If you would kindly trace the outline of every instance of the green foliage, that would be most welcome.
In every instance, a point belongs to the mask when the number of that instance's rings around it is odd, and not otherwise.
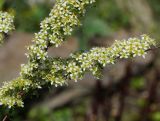
[[[87,44],[89,39],[93,38],[95,35],[106,36],[110,36],[113,32],[118,30],[119,29],[123,27],[124,28],[128,29],[130,26],[129,19],[129,15],[120,10],[115,1],[116,0],[97,0],[95,5],[88,7],[86,14],[86,16],[82,21],[83,26],[76,31],[76,36],[77,34],[79,38],[80,48],[81,50],[85,50],[88,49]]]
[[[142,98],[143,99],[138,99],[136,103],[137,103],[137,104],[140,108],[144,108],[146,106],[147,102],[146,100]]]
[[[1,0],[0,3],[0,10],[1,10],[4,3],[4,0]]]
[[[54,121],[58,121],[56,120],[61,121],[72,121],[73,119],[72,120],[72,115],[73,111],[72,113],[70,109],[62,109],[64,110],[56,111],[54,114]]]
[[[52,111],[44,107],[41,107],[35,108],[30,111],[28,117],[27,115],[27,119],[31,120],[32,121],[74,121],[74,116],[82,116],[86,115],[83,113],[86,113],[85,106],[82,106],[80,103],[80,105],[75,107],[69,108],[60,108],[62,109]]]
[[[160,121],[160,112],[154,112],[151,117],[153,121]]]
[[[111,28],[107,27],[107,25],[103,20],[96,18],[89,16],[91,17],[87,17],[84,22],[83,24],[84,28],[83,26],[83,32],[87,39],[91,38],[92,37],[97,34],[98,35],[102,36],[106,36],[111,34],[109,29]]]
[[[44,107],[42,108],[36,108],[31,110],[28,115],[28,118],[33,121],[53,121],[54,117],[52,112],[48,109]]]
[[[103,36],[110,36],[112,32],[110,31],[112,31],[110,27],[106,23],[103,19],[100,19],[96,16],[97,17],[91,16],[88,15],[86,18],[85,20],[84,18],[83,25],[79,30],[78,33],[79,34],[82,36],[79,36],[80,49],[82,50],[86,50],[88,48],[87,46],[88,40],[92,38],[96,35]]]
[[[7,116],[7,118],[11,120],[12,121],[22,121],[22,119],[20,117],[20,113],[18,112],[23,111],[21,109],[23,108],[19,109],[20,108],[16,109],[9,109],[4,106],[0,106],[0,121],[4,121],[2,120],[6,117],[5,116]]]
[[[123,13],[123,12],[117,5],[116,1],[114,0],[97,0],[96,5],[94,7],[90,8],[88,12],[87,11],[87,16],[95,16],[93,17],[98,18],[106,22],[110,28],[113,28],[115,30],[119,29],[120,27],[124,27],[128,28],[129,24],[129,15]]]
[[[28,119],[29,119],[33,121],[73,121],[72,116],[73,118],[73,110],[66,108],[64,108],[60,110],[56,110],[53,112],[48,109],[44,107],[42,108],[37,108],[33,109],[29,112]]]
[[[160,11],[160,5],[159,7],[160,1],[158,0],[147,0],[151,6],[156,18],[157,18],[159,22],[160,18],[160,15],[159,17]]]
[[[137,90],[142,89],[144,87],[145,83],[145,81],[143,77],[139,77],[132,79],[131,83],[131,87]]]

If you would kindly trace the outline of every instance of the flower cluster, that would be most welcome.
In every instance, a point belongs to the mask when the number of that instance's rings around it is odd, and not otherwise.
[[[28,66],[24,65],[24,70],[26,70],[26,72],[22,72],[27,74],[30,76],[34,76],[35,78],[34,74],[42,79],[44,81],[52,83],[50,84],[56,86],[66,84],[68,80],[72,80],[71,79],[76,81],[82,79],[85,73],[91,71],[95,77],[96,76],[98,79],[101,75],[101,69],[107,65],[110,64],[114,64],[117,59],[120,58],[130,58],[134,57],[139,56],[145,57],[145,55],[150,48],[151,46],[155,46],[155,40],[146,35],[142,35],[141,38],[130,38],[127,40],[116,41],[111,47],[107,48],[99,48],[97,47],[92,49],[88,52],[82,53],[79,52],[74,54],[71,54],[69,58],[65,59],[59,58],[47,58],[47,59],[42,65],[38,67],[38,63],[37,65],[32,63],[32,66],[30,63]],[[33,71],[34,69],[34,73],[30,73]],[[36,71],[35,73],[35,69],[37,69]],[[29,66],[30,68],[27,67]],[[33,78],[28,78],[31,79]]]
[[[0,43],[2,43],[3,37],[4,35],[2,34],[10,32],[14,29],[13,21],[14,17],[11,15],[5,12],[1,12],[0,10]]]
[[[0,105],[7,105],[9,108],[16,105],[23,107],[23,96],[32,89],[38,88],[39,87],[38,85],[33,83],[32,81],[28,80],[25,79],[25,80],[21,78],[17,78],[17,79],[10,81],[12,82],[7,83],[6,82],[2,88],[0,88]]]
[[[49,70],[45,75],[44,73],[43,79],[51,83],[51,85],[55,85],[56,87],[60,85],[61,86],[65,84],[66,84],[66,79],[64,74],[65,64],[64,60],[60,58],[58,58],[54,59],[56,58],[52,59],[51,58],[50,62],[49,62],[44,65],[47,66],[48,71]]]
[[[28,77],[30,76],[32,80],[36,78],[34,77],[37,76],[37,72],[36,74],[33,72],[40,70],[41,67],[42,69],[40,72],[39,77],[41,76],[41,71],[43,71],[43,68],[42,67],[47,59],[48,59],[48,56],[47,51],[50,46],[57,47],[65,40],[65,37],[71,35],[72,31],[73,31],[74,27],[81,25],[80,24],[79,18],[84,15],[86,6],[96,1],[94,0],[57,0],[55,5],[54,7],[51,11],[48,17],[40,23],[40,26],[41,30],[37,33],[35,35],[35,39],[34,37],[33,41],[35,44],[28,47],[29,53],[26,54],[29,59],[29,63],[25,65],[22,65],[21,75],[24,77]]]
[[[21,77],[9,83],[4,85],[0,90],[0,104],[6,105],[10,107],[17,105],[23,107],[23,100],[25,96],[30,90],[34,90],[42,87],[48,84],[52,85],[59,86],[66,84],[71,79],[76,81],[82,79],[85,73],[91,71],[95,77],[99,78],[101,74],[101,69],[109,64],[114,64],[117,59],[122,58],[129,58],[139,56],[145,57],[146,52],[152,47],[150,46],[155,46],[155,41],[147,35],[142,35],[141,38],[129,38],[128,40],[116,41],[111,47],[107,48],[94,48],[87,52],[82,53],[78,52],[79,53],[71,54],[67,59],[59,58],[54,58],[48,57],[47,51],[49,47],[54,46],[52,47],[57,47],[65,40],[66,36],[70,35],[75,27],[80,25],[79,17],[84,14],[86,6],[92,4],[95,0],[58,0],[51,12],[48,18],[47,18],[40,24],[41,28],[40,32],[36,33],[33,40],[35,44],[28,47],[29,53],[27,54],[28,60],[29,58],[28,64],[22,65]]]
[[[42,77],[37,82],[37,79],[30,81],[31,80],[19,79],[4,85],[0,90],[0,103],[5,105],[9,105],[9,107],[16,105],[21,106],[23,106],[23,103],[21,95],[18,95],[22,92],[27,93],[29,90],[44,87],[42,86],[48,83],[48,81],[51,85],[60,86],[66,84],[68,80],[72,79],[76,81],[82,79],[85,73],[91,71],[98,79],[102,68],[109,64],[114,64],[117,59],[122,58],[129,58],[133,57],[140,56],[144,57],[146,53],[151,47],[156,45],[155,40],[146,35],[142,35],[141,38],[129,38],[128,40],[116,41],[111,47],[107,48],[94,48],[89,51],[90,52],[71,54],[69,58],[68,59],[56,58],[48,58],[45,62],[41,68],[38,67],[33,64],[29,64],[30,68],[36,68],[38,69],[34,74],[39,76],[36,77]],[[22,73],[30,73],[30,76],[34,76],[30,69],[29,71],[25,65],[24,64],[25,72]]]
[[[146,35],[142,35],[141,38],[129,38],[128,40],[116,41],[111,47],[107,48],[94,48],[90,50],[91,51],[85,53],[81,53],[71,54],[68,60],[64,59],[59,60],[55,65],[53,64],[51,69],[47,74],[54,77],[55,75],[60,74],[64,78],[60,77],[59,80],[62,80],[57,83],[53,83],[56,84],[57,86],[57,84],[61,85],[64,84],[64,79],[69,80],[71,79],[76,81],[82,79],[85,73],[91,71],[95,77],[96,76],[98,79],[101,74],[101,70],[102,68],[109,64],[114,64],[117,59],[122,58],[130,58],[134,57],[139,56],[145,57],[147,50],[149,50],[151,46],[155,46],[156,45],[155,40]]]
[[[37,33],[35,35],[35,39],[34,37],[33,42],[36,44],[29,47],[28,46],[29,53],[27,54],[29,58],[33,61],[34,60],[46,60],[47,56],[47,52],[46,52],[49,46],[51,46],[58,47],[65,39],[65,37],[71,35],[72,32],[74,28],[75,27],[80,25],[80,21],[79,20],[80,16],[83,16],[85,9],[88,4],[91,4],[96,1],[94,0],[57,0],[55,5],[53,9],[51,11],[48,17],[40,23],[40,26],[41,30]]]

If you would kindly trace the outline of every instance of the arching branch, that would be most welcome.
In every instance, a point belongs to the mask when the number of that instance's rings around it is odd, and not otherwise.
[[[41,22],[41,28],[40,32],[36,33],[33,40],[34,44],[28,47],[29,51],[27,55],[29,60],[27,64],[22,65],[21,76],[11,82],[5,84],[0,90],[0,104],[5,105],[9,107],[17,106],[24,107],[23,100],[25,99],[26,95],[30,94],[31,89],[33,91],[39,88],[43,88],[44,85],[48,84],[58,86],[67,83],[67,81],[72,79],[76,81],[82,79],[86,72],[91,71],[93,75],[99,78],[100,74],[102,68],[109,64],[114,64],[117,59],[124,58],[130,58],[138,56],[142,56],[144,57],[146,53],[151,47],[156,45],[155,40],[146,35],[143,35],[139,38],[129,38],[128,40],[116,41],[111,47],[107,48],[94,48],[87,52],[71,54],[69,58],[65,59],[59,58],[52,58],[47,56],[47,52],[48,48],[52,46],[55,47],[59,46],[64,41],[66,36],[69,36],[74,28],[80,25],[80,17],[84,15],[87,5],[91,5],[95,0],[57,0],[56,4],[52,10],[48,18]]]

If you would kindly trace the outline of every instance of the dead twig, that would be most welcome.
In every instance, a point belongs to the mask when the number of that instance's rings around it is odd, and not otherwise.
[[[2,121],[7,121],[8,116],[6,115],[3,119]]]

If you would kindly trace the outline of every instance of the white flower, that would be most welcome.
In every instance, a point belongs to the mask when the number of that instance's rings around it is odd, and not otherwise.
[[[14,31],[13,19],[15,18],[13,16],[5,12],[1,12],[0,10],[0,40],[1,42],[0,43],[2,43],[3,37],[3,33],[7,33],[12,31],[13,29]]]

